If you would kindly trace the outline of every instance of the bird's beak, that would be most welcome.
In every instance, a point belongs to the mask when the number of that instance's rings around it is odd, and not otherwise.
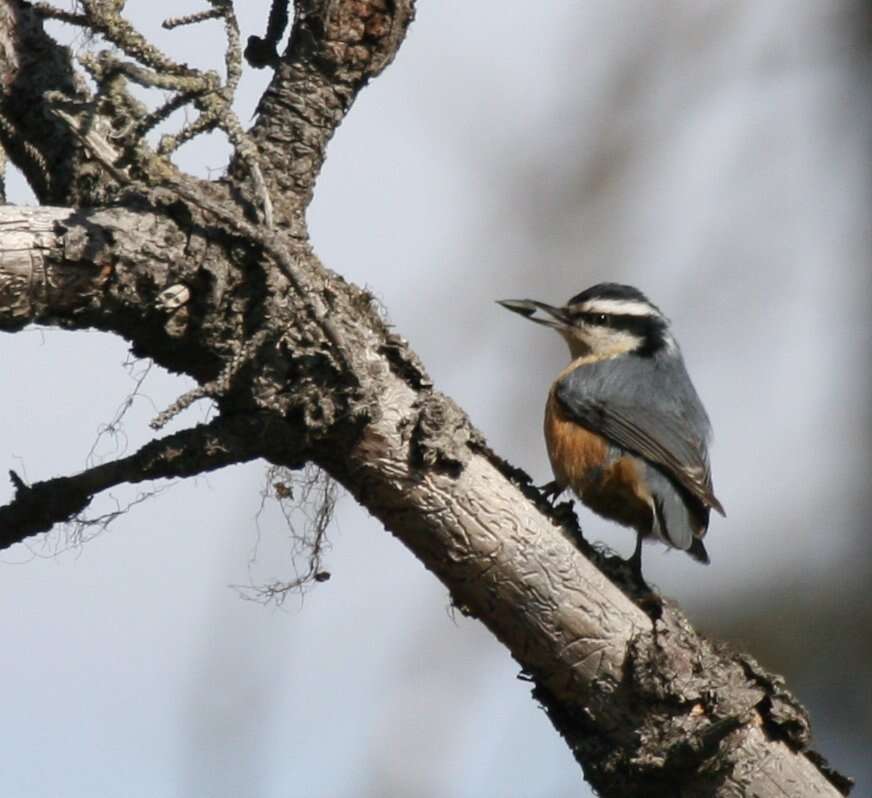
[[[563,308],[558,308],[533,300],[498,300],[497,303],[507,309],[525,317],[531,321],[560,330],[566,328],[570,323]],[[541,313],[548,314],[544,317]]]

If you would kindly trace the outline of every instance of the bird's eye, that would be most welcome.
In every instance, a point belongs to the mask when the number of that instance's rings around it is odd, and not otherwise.
[[[600,313],[588,311],[583,311],[573,314],[573,319],[589,325],[602,326],[608,327],[611,326],[612,316],[606,313]]]

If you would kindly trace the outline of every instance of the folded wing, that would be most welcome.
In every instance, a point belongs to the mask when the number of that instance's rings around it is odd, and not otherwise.
[[[609,361],[579,367],[565,376],[557,385],[556,394],[562,406],[579,424],[603,436],[615,445],[638,455],[660,468],[704,505],[724,515],[723,507],[714,495],[706,443],[708,420],[691,385],[690,390],[695,403],[683,414],[679,405],[655,406],[638,390],[639,380],[634,380],[632,390],[620,390],[620,378],[609,372]]]

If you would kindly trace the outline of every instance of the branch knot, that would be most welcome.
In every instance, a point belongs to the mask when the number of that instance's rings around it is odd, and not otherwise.
[[[474,436],[470,423],[464,412],[449,398],[438,392],[429,392],[419,404],[418,413],[413,432],[411,448],[412,456],[419,464],[444,470],[453,476],[458,476],[471,458],[470,443]]]

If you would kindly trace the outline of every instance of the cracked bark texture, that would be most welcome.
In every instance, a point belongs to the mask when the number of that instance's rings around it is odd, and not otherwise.
[[[129,341],[134,353],[194,378],[219,406],[216,422],[157,439],[129,457],[78,474],[27,485],[15,474],[16,497],[0,513],[0,545],[7,546],[80,511],[96,493],[124,481],[191,475],[258,457],[294,468],[313,461],[334,476],[447,586],[459,611],[479,619],[502,641],[532,681],[534,694],[602,796],[835,796],[848,793],[850,784],[810,750],[808,716],[777,676],[766,673],[753,659],[701,638],[670,602],[638,601],[620,562],[589,549],[566,505],[553,510],[531,486],[527,476],[495,455],[458,405],[434,389],[425,369],[403,339],[386,328],[367,293],[326,269],[310,247],[304,218],[330,138],[362,88],[394,58],[414,13],[413,0],[299,0],[292,32],[250,132],[275,211],[275,231],[255,225],[257,203],[240,157],[220,182],[196,181],[141,153],[142,162],[109,164],[93,147],[95,138],[124,126],[116,103],[95,100],[77,77],[69,53],[44,34],[40,19],[25,2],[4,0],[0,4],[0,73],[3,77],[0,138],[11,159],[24,173],[44,207],[0,209],[0,330],[13,333],[32,323],[113,332]],[[67,127],[52,112],[45,92],[63,93]],[[90,140],[75,132],[75,121],[87,122]]]

